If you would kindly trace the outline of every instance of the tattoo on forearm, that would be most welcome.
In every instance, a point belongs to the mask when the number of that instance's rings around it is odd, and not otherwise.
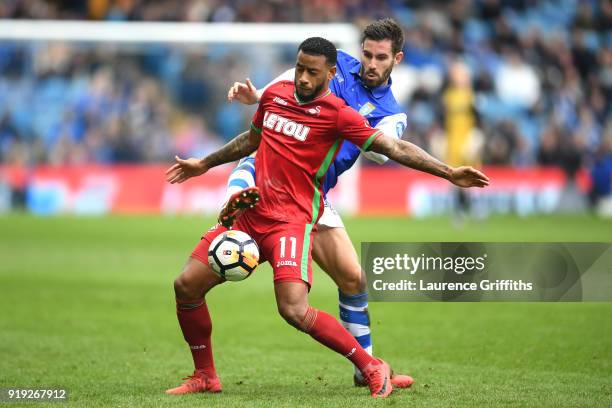
[[[389,158],[399,163],[411,168],[429,173],[433,175],[447,179],[450,177],[451,169],[450,167],[432,156],[419,147],[409,142],[390,138],[391,137],[381,136],[372,145],[372,150],[383,154]]]
[[[211,168],[223,164],[238,160],[249,155],[257,149],[258,145],[257,141],[254,141],[250,136],[250,131],[246,131],[237,136],[217,151],[207,156],[204,160],[208,168]]]

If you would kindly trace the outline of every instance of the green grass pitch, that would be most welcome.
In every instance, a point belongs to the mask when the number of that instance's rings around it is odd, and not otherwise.
[[[352,387],[352,366],[342,358],[287,325],[276,313],[270,267],[264,266],[245,282],[226,284],[212,292],[208,299],[214,323],[213,338],[217,366],[225,391],[220,395],[167,396],[163,392],[192,371],[191,359],[175,318],[172,282],[193,247],[212,220],[193,217],[38,218],[22,215],[0,217],[0,387],[60,387],[70,389],[69,402],[50,406],[99,407],[294,406],[332,407],[397,406],[425,407],[490,406],[612,407],[612,303],[370,303],[375,353],[387,359],[398,371],[410,373],[417,380],[412,389],[395,391],[386,401],[372,400],[365,389]],[[454,230],[448,219],[425,220],[362,218],[345,220],[348,230],[355,242],[370,241],[611,241],[612,222],[588,217],[537,217],[533,218],[495,218]],[[316,270],[310,300],[314,306],[337,315],[337,295],[329,278]]]

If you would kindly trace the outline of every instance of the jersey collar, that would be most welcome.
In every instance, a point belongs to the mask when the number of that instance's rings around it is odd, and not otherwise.
[[[329,89],[322,95],[321,95],[314,99],[306,102],[301,101],[298,96],[294,88],[294,92],[293,95],[296,101],[299,105],[303,105],[311,103],[319,100],[331,94],[331,90]]]
[[[388,84],[372,88],[367,87],[363,82],[360,76],[361,64],[360,62],[351,68],[349,72],[357,78],[363,87],[367,89],[376,99],[379,99],[385,95],[393,82],[390,76],[389,78]]]

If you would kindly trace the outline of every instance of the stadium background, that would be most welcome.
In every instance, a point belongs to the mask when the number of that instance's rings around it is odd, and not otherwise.
[[[405,28],[404,62],[393,71],[394,92],[410,118],[404,138],[448,161],[482,165],[493,180],[489,189],[470,193],[468,213],[459,212],[456,193],[445,183],[389,164],[382,167],[362,161],[356,170],[345,176],[331,199],[346,215],[347,228],[357,247],[363,241],[610,241],[612,174],[612,1],[467,0],[463,1],[166,1],[108,0],[73,1],[9,0],[0,2],[0,95],[0,306],[4,311],[0,323],[0,386],[68,386],[74,406],[193,405],[201,396],[176,401],[160,393],[189,370],[189,358],[174,319],[171,282],[201,232],[212,223],[230,166],[182,186],[165,186],[162,174],[174,155],[203,156],[246,128],[254,108],[226,103],[225,96],[232,82],[249,77],[259,87],[293,64],[296,44],[192,44],[9,40],[7,24],[72,20],[145,22],[246,23],[298,23],[353,24],[356,32],[374,18],[392,16]],[[517,405],[522,406],[611,406],[610,303],[585,304],[372,304],[375,350],[418,379],[413,390],[392,396],[398,403],[433,406]],[[215,326],[214,340],[226,394],[205,402],[227,405],[282,405],[355,406],[369,403],[364,394],[349,387],[348,365],[287,329],[275,313],[267,265],[246,282],[223,288],[210,299]],[[311,302],[320,308],[336,310],[336,295],[329,279],[317,270]]]

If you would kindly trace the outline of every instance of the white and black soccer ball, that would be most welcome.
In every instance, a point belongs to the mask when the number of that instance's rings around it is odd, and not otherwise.
[[[249,235],[242,231],[236,230],[228,230],[216,237],[210,245],[208,255],[209,264],[214,272],[220,276],[230,281],[239,281],[245,279],[254,271],[258,264],[259,258],[259,249],[255,241]]]

